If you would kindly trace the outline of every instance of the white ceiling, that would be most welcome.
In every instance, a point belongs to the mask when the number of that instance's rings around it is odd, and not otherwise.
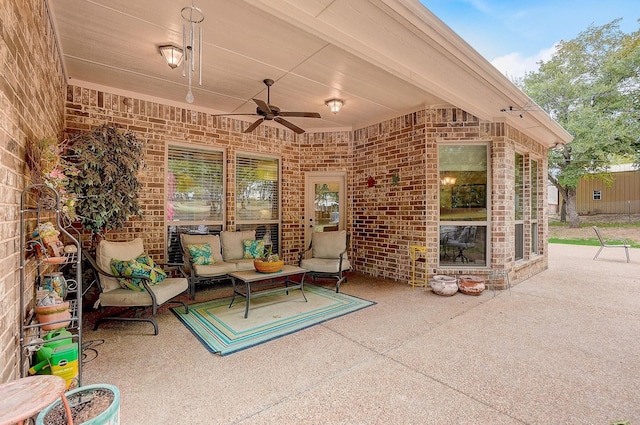
[[[523,118],[499,111],[505,107],[526,105],[530,100],[509,81],[416,0],[194,0],[193,4],[203,11],[202,87],[194,84],[195,103],[186,105],[187,79],[182,76],[182,67],[171,70],[159,53],[158,46],[166,44],[182,45],[182,7],[192,5],[190,0],[49,0],[68,83],[215,113],[255,113],[253,98],[267,99],[264,78],[276,80],[271,92],[271,103],[286,111],[319,112],[323,119],[289,118],[291,122],[309,131],[352,130],[425,107],[452,104],[485,119],[508,121],[549,145],[570,140],[569,135],[540,111],[528,111]],[[331,114],[324,103],[331,98],[342,98],[346,104],[338,114]],[[256,118],[239,116],[251,123]]]

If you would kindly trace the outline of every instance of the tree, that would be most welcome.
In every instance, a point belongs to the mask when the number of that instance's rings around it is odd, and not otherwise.
[[[571,228],[580,226],[576,205],[576,193],[579,180],[585,176],[601,179],[609,184],[613,181],[608,169],[611,164],[622,160],[633,161],[640,167],[640,30],[628,35],[620,31],[618,19],[599,27],[590,26],[573,40],[560,42],[549,62],[540,62],[539,70],[528,73],[516,84],[575,138],[570,144],[549,151],[549,181],[556,187],[563,198]]]
[[[69,143],[69,153],[67,160],[70,166],[66,171],[69,181],[67,189],[77,195],[76,212],[83,229],[91,231],[93,244],[95,235],[102,235],[109,230],[122,228],[131,216],[141,216],[142,212],[138,199],[138,192],[141,187],[137,174],[143,164],[143,156],[142,143],[138,142],[134,133],[130,131],[124,132],[112,126],[102,125],[89,132],[77,135]]]

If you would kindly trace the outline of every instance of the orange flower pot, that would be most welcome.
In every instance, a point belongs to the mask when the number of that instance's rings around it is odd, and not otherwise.
[[[69,302],[67,301],[60,304],[41,306],[37,306],[35,308],[38,321],[42,326],[42,330],[53,330],[63,328],[69,326],[70,321],[49,324],[48,323],[72,318],[69,309]]]
[[[264,262],[257,258],[254,262],[254,266],[257,271],[263,273],[274,273],[280,271],[284,265],[284,261],[270,262]]]

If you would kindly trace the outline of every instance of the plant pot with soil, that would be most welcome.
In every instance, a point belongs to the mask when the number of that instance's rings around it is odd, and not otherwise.
[[[119,425],[120,421],[120,395],[117,387],[107,384],[96,384],[83,386],[70,391],[65,394],[72,412],[73,423],[76,425],[80,424],[89,425]],[[67,424],[67,420],[61,400],[58,400],[40,412],[36,419],[36,425],[50,425]]]

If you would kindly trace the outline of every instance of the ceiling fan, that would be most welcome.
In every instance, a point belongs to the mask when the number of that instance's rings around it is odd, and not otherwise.
[[[294,112],[282,111],[277,106],[270,104],[270,87],[274,84],[274,80],[270,79],[264,79],[263,81],[267,88],[267,101],[265,102],[260,99],[251,99],[257,104],[256,113],[254,114],[221,114],[221,116],[236,115],[253,115],[262,117],[251,124],[244,132],[245,133],[251,132],[263,122],[272,120],[288,128],[297,134],[301,134],[306,131],[281,117],[294,117],[317,118],[321,118],[321,114],[314,112]]]

